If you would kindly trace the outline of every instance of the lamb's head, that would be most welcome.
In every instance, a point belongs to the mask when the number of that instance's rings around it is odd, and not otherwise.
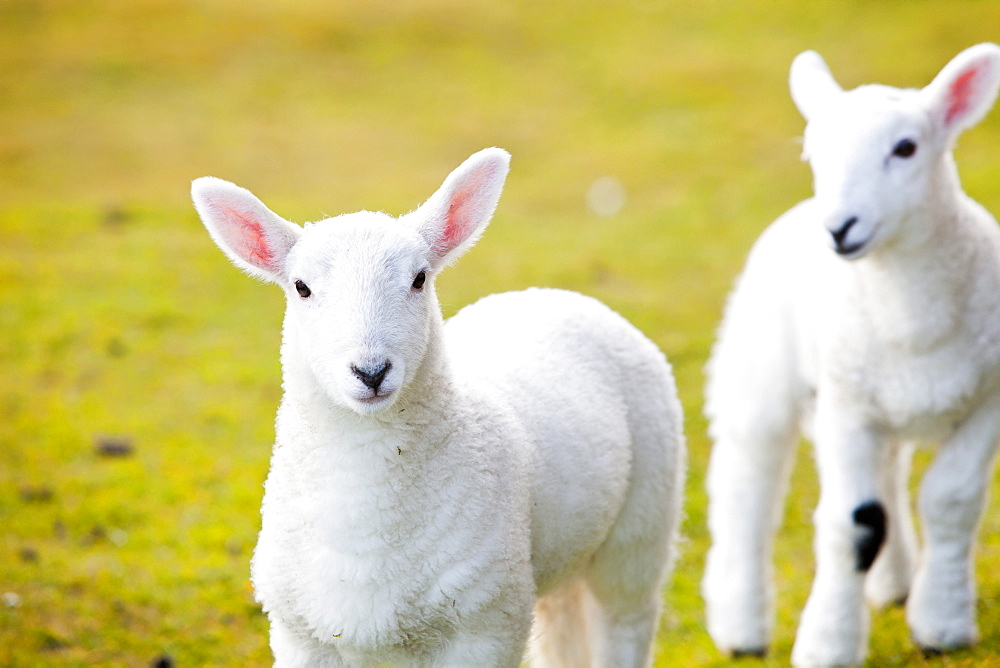
[[[815,200],[834,251],[846,259],[856,259],[877,248],[888,248],[903,238],[918,241],[929,232],[915,223],[943,197],[954,197],[951,149],[957,135],[980,120],[990,110],[1000,85],[1000,46],[986,43],[974,46],[957,55],[924,89],[901,89],[871,84],[848,91],[842,90],[819,55],[811,50],[798,55],[791,67],[790,86],[793,99],[806,120],[803,157],[811,163],[814,179]]]
[[[363,212],[347,214],[301,227],[274,214],[250,192],[231,183],[210,177],[196,179],[191,190],[195,206],[214,241],[236,265],[253,275],[281,286],[287,295],[285,362],[308,370],[332,402],[366,415],[392,406],[422,364],[440,312],[433,285],[437,273],[474,243],[493,215],[508,171],[509,155],[496,147],[477,153],[464,162],[422,206],[398,219],[382,213]]]

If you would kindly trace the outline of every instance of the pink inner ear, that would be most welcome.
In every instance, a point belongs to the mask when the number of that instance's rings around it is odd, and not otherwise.
[[[466,196],[457,201],[453,201],[449,207],[446,219],[446,224],[443,236],[439,244],[446,252],[458,246],[463,240],[466,232],[464,223],[465,217],[462,210]]]
[[[274,255],[262,226],[254,219],[235,209],[225,209],[224,214],[231,223],[233,228],[237,233],[237,243],[245,249],[247,262],[258,267],[272,269],[273,265]]]
[[[978,74],[978,68],[970,68],[954,80],[949,88],[948,101],[948,108],[945,120],[946,125],[951,125],[953,120],[967,110],[969,106],[969,101],[974,91],[971,83]]]
[[[441,237],[435,247],[441,256],[445,255],[465,241],[469,234],[468,224],[470,212],[468,210],[469,201],[477,191],[478,184],[470,184],[452,197],[445,219],[444,229]]]

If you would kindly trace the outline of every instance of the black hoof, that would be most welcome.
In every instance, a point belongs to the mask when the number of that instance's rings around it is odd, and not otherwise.
[[[925,658],[933,658],[942,656],[945,652],[942,648],[934,647],[920,647],[921,652]]]
[[[949,653],[968,649],[975,645],[975,640],[960,642],[942,647],[938,646],[929,646],[917,645],[925,658],[935,658]]]

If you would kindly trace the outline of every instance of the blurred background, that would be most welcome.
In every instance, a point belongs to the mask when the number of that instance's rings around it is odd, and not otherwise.
[[[234,270],[208,238],[188,201],[190,179],[213,174],[249,188],[285,217],[300,222],[365,208],[399,215],[416,207],[468,154],[495,144],[513,153],[512,171],[494,221],[477,248],[441,277],[437,289],[448,314],[488,293],[546,284],[594,294],[631,319],[662,347],[674,364],[687,416],[690,462],[683,547],[658,638],[657,665],[725,665],[705,633],[698,586],[707,542],[702,481],[709,445],[701,412],[702,371],[728,290],[753,240],[772,219],[810,193],[810,174],[799,158],[802,123],[787,93],[787,71],[793,56],[807,48],[819,50],[845,88],[875,82],[922,87],[959,51],[979,41],[1000,41],[1000,3],[959,1],[807,3],[775,0],[682,2],[561,0],[473,3],[451,0],[227,2],[220,0],[3,0],[0,4],[0,665],[267,665],[267,622],[253,601],[248,574],[279,394],[280,292]],[[870,665],[995,665],[1000,659],[1000,517],[995,502],[986,513],[979,552],[981,645],[945,658],[925,658],[911,645],[900,609],[874,615]],[[785,665],[811,578],[811,512],[817,496],[810,454],[803,445],[777,550],[779,620],[770,660],[746,665]],[[1000,212],[1000,109],[960,139],[957,156],[966,191],[995,213]]]

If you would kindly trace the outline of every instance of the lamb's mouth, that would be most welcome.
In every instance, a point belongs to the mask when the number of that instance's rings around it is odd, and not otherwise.
[[[870,232],[867,237],[860,240],[851,242],[847,239],[853,229],[856,231],[859,220],[858,216],[852,216],[836,229],[829,229],[831,248],[841,257],[849,260],[858,258],[866,252],[866,248],[871,241],[873,236]],[[859,235],[855,234],[853,236],[857,237]]]
[[[864,241],[842,246],[836,245],[834,249],[838,256],[848,260],[856,259],[857,258],[864,254],[864,250],[867,244],[867,241]]]
[[[394,400],[395,390],[386,392],[384,391],[377,392],[363,397],[353,397],[354,401],[359,405],[363,412],[372,412],[390,404]]]
[[[381,393],[373,394],[367,397],[357,398],[356,401],[363,404],[372,405],[377,404],[388,399],[392,395],[392,391],[388,393]]]

